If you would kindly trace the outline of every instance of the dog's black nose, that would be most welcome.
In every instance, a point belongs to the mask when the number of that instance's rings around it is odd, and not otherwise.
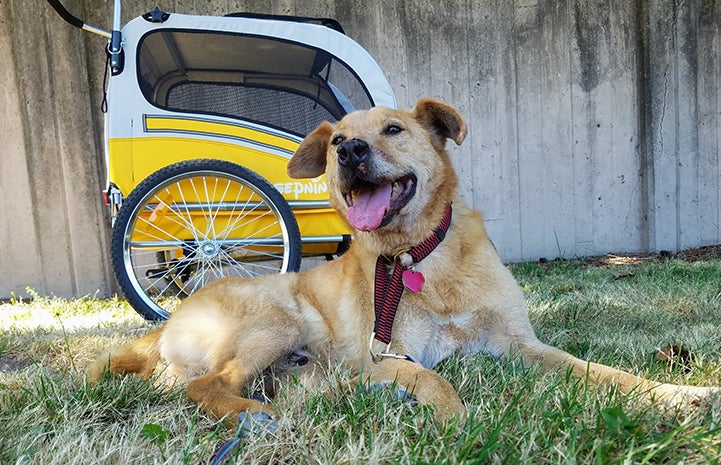
[[[343,142],[339,145],[337,151],[339,164],[345,167],[354,168],[367,159],[370,151],[368,145],[365,141],[357,139],[351,139]]]

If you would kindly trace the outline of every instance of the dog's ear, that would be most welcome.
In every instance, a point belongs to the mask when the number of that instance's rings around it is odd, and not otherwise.
[[[440,148],[444,148],[447,137],[451,139],[458,145],[461,144],[467,133],[466,124],[458,112],[451,106],[441,101],[429,98],[423,98],[415,106],[412,112],[416,120],[426,127],[432,136],[433,140]]]
[[[330,142],[330,138],[333,132],[333,127],[327,122],[322,122],[316,129],[306,136],[289,161],[287,168],[287,174],[292,178],[314,178],[324,173],[326,166],[326,154]]]

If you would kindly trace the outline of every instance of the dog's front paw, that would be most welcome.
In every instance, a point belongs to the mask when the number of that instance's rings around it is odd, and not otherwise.
[[[241,412],[238,416],[238,437],[243,438],[265,432],[273,433],[278,429],[279,423],[278,418],[266,412]]]
[[[404,387],[393,382],[383,381],[371,381],[366,388],[366,392],[374,392],[385,391],[389,392],[394,399],[405,401],[414,406],[417,404],[416,399],[413,393]]]

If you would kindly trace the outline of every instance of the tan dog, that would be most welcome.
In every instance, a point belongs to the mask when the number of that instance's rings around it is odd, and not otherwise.
[[[431,369],[454,352],[468,353],[486,352],[494,356],[518,354],[528,363],[540,363],[548,369],[571,367],[573,374],[596,383],[615,382],[625,394],[634,390],[650,399],[674,405],[710,395],[719,389],[661,384],[601,364],[589,363],[538,341],[530,324],[522,292],[487,237],[481,214],[466,207],[456,196],[457,178],[444,147],[448,138],[460,145],[466,134],[466,125],[455,109],[439,101],[423,99],[410,111],[377,108],[350,114],[334,125],[323,123],[304,140],[288,164],[288,173],[295,178],[311,178],[326,173],[332,204],[356,230],[351,249],[340,258],[303,273],[267,276],[249,280],[223,279],[206,286],[185,300],[164,326],[133,343],[102,357],[89,369],[88,380],[96,383],[109,363],[109,372],[151,375],[161,357],[169,364],[168,372],[188,381],[188,397],[221,419],[271,411],[265,403],[239,396],[245,383],[291,351],[304,348],[321,360],[343,363],[364,376],[364,382],[397,383],[412,393],[419,403],[433,405],[440,420],[465,414],[463,403],[451,385]],[[393,268],[412,274],[401,276],[409,288],[401,295],[394,321],[387,313],[395,311],[394,303],[380,307],[382,321],[375,326],[374,304],[391,299],[398,289],[387,291]],[[391,335],[390,354],[385,354],[386,343],[371,338],[373,333]],[[431,250],[418,255],[419,244]]]

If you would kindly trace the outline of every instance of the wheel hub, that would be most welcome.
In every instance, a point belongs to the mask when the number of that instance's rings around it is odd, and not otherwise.
[[[220,252],[220,248],[215,242],[211,241],[204,241],[199,245],[198,251],[201,257],[205,259],[212,259],[218,256]]]

